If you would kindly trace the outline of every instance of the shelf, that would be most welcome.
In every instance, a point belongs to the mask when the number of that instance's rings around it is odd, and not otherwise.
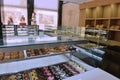
[[[96,20],[109,20],[109,18],[96,18]]]
[[[86,20],[95,20],[95,18],[86,18]]]
[[[120,19],[120,17],[112,17],[109,19],[118,20]]]
[[[112,40],[108,40],[106,41],[100,41],[99,44],[102,44],[108,46],[120,46],[120,42],[118,41]],[[94,39],[90,39],[91,43],[92,42],[98,43],[98,41]]]
[[[70,61],[69,60],[67,57],[61,54],[61,55],[48,56],[48,57],[37,58],[26,60],[12,62],[4,63],[0,64],[0,75],[6,74],[10,74],[19,72],[32,69],[37,68],[44,67],[45,66],[49,66],[55,64],[66,62]]]
[[[6,49],[10,51],[17,50],[23,50],[32,49],[33,47],[37,49],[40,48],[46,48],[51,46],[55,46],[56,44],[56,46],[66,44],[64,45],[68,45],[78,43],[85,43],[89,41],[84,38],[81,38],[77,36],[72,36],[74,37],[68,36],[58,36],[52,37],[44,34],[40,36],[21,36],[17,37],[19,36],[8,37],[4,39],[3,38],[4,44],[2,45],[0,45],[0,51],[2,52],[6,51]]]
[[[114,30],[110,29],[109,31],[113,31],[120,32],[120,30]]]

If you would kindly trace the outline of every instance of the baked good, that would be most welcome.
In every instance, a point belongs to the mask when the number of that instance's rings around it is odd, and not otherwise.
[[[112,26],[111,25],[110,30],[114,30],[114,26]]]
[[[4,57],[4,53],[2,52],[0,52],[0,61],[3,60]]]
[[[96,29],[99,29],[100,26],[98,25],[96,25]]]
[[[18,51],[12,51],[14,52],[10,52],[10,59],[18,59],[19,58],[19,54]]]
[[[115,30],[119,30],[120,28],[119,26],[115,26]]]
[[[17,80],[17,79],[16,75],[11,75],[8,80]]]
[[[29,48],[27,51],[26,49],[27,56],[30,57],[31,55],[31,50]]]
[[[7,61],[5,60],[10,60],[10,52],[5,52],[4,60]]]
[[[104,28],[104,25],[102,23],[99,27],[100,29]]]
[[[38,54],[41,55],[42,55],[42,53],[40,49],[38,49]]]
[[[30,80],[30,79],[29,75],[27,71],[25,71],[23,72],[24,76],[24,80]]]
[[[24,54],[23,51],[19,51],[19,59],[23,59],[24,58]]]
[[[46,48],[42,48],[40,49],[43,54],[47,54],[49,50]]]
[[[35,54],[34,49],[31,49],[31,55],[34,56],[35,56]]]
[[[37,76],[37,74],[35,70],[31,70],[30,73],[31,80],[39,80]]]
[[[7,76],[3,76],[2,75],[1,80],[9,80],[9,77]]]

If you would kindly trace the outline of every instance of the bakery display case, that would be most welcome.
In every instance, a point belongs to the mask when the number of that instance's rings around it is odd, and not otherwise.
[[[17,35],[20,36],[27,36],[28,34],[28,26],[17,26]]]
[[[9,80],[9,79],[13,80],[17,79],[26,80],[40,80],[38,79],[45,80],[66,80],[70,78],[70,80],[74,80],[75,79],[74,76],[81,75],[83,74],[86,77],[83,77],[84,78],[89,76],[85,74],[88,73],[94,73],[94,71],[98,70],[98,74],[100,75],[102,71],[102,75],[105,75],[103,74],[110,76],[112,80],[120,80],[115,77],[107,73],[102,70],[98,68],[93,67],[84,62],[84,60],[80,59],[74,55],[75,53],[78,54],[83,54],[79,51],[81,50],[78,46],[77,44],[81,45],[86,43],[87,44],[88,42],[89,41],[84,38],[82,38],[75,36],[66,39],[62,34],[60,39],[60,35],[58,36],[49,36],[45,34],[43,35],[45,36],[33,36],[32,40],[31,40],[29,40],[29,37],[31,38],[31,36],[29,36],[22,38],[24,39],[28,39],[26,42],[15,42],[16,41],[15,38],[12,38],[14,42],[10,43],[8,39],[8,43],[4,43],[3,45],[0,45],[0,79],[3,80]],[[17,40],[21,38],[21,37],[17,38]],[[78,78],[82,78],[82,77],[75,77]],[[92,55],[95,57],[97,56]],[[84,55],[83,58],[85,59]],[[91,77],[95,78],[94,76]],[[90,79],[85,79],[88,80]],[[86,53],[85,51],[84,53]],[[11,42],[11,39],[10,40]]]
[[[1,76],[1,80],[10,80],[8,79],[13,80],[17,79],[20,80],[62,80],[68,77],[76,75],[80,73],[84,73],[86,70],[81,66],[77,63],[72,61],[67,62],[53,65],[40,68],[38,68],[22,72],[17,73],[15,74],[9,75],[5,75]]]
[[[99,42],[106,42],[108,39],[108,33],[109,31],[108,30],[100,29],[96,29],[92,28],[94,29],[86,29],[85,33],[85,37],[89,40],[92,41],[96,41],[99,45]]]
[[[80,14],[82,14],[81,18],[80,19],[81,23],[80,24],[81,26],[85,26],[87,28],[92,29],[96,28],[94,29],[100,29],[107,30],[109,31],[108,35],[109,34],[108,38],[109,40],[118,41],[119,43],[120,39],[119,35],[120,33],[120,1],[105,1],[104,3],[104,0],[100,1],[103,3],[100,3],[96,1],[89,2],[85,4],[80,4],[80,10],[81,10]]]
[[[28,36],[33,35],[34,36],[39,35],[38,28],[40,26],[36,25],[3,25],[2,30],[3,35],[4,37],[8,37],[21,36]]]
[[[44,34],[44,36],[42,37],[38,36],[34,36],[32,41],[28,39],[30,38],[31,39],[31,35],[23,38],[21,36],[20,38],[16,37],[10,39],[5,43],[2,45],[0,45],[0,75],[11,74],[12,74],[24,71],[29,70],[36,68],[40,68],[46,66],[48,66],[61,63],[67,62],[72,59],[70,59],[71,53],[75,51],[75,48],[72,47],[73,44],[82,43],[84,43],[89,42],[85,39],[81,39],[76,37],[76,39],[67,40],[65,39],[61,36],[61,39],[60,39],[57,37],[51,37]],[[18,42],[18,38],[19,39],[22,38],[22,40],[29,38],[27,39],[26,42]],[[10,44],[11,39],[13,39],[14,42],[11,42]]]
[[[15,30],[13,25],[4,25],[2,28],[3,37],[4,36],[15,36]]]
[[[39,35],[38,30],[39,30],[39,26],[37,25],[28,25],[28,35],[33,35],[35,36]]]

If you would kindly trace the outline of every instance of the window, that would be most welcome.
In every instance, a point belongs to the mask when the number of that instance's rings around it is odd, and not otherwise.
[[[34,3],[36,15],[37,16],[36,19],[38,26],[39,24],[39,29],[49,29],[47,28],[52,29],[57,29],[58,17],[58,2],[60,1],[56,0],[35,0]]]
[[[3,24],[8,24],[9,18],[12,18],[13,22],[14,25],[18,25],[20,23],[20,19],[22,15],[23,16],[25,17],[25,21],[27,24],[27,0],[16,0],[18,1],[14,0],[3,0],[2,12],[1,16],[2,14],[2,20]]]

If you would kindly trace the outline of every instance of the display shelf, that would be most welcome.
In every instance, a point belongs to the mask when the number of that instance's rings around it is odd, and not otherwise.
[[[110,18],[111,11],[110,13],[111,10],[110,5],[105,5],[107,6],[103,6],[103,11],[102,15],[103,13],[103,18]]]
[[[120,30],[109,29],[111,30],[109,31],[120,32]]]
[[[109,29],[109,20],[107,19],[102,19],[104,20],[98,19],[100,20],[96,20],[96,24],[95,28],[96,28],[100,29],[98,28],[103,29],[101,28],[105,29]]]
[[[63,80],[120,80],[120,79],[119,79],[116,77],[115,77],[112,75],[98,68],[96,68],[94,69],[89,71],[85,73],[79,74],[75,76],[74,76]]]
[[[118,10],[117,17],[120,17],[120,3],[118,3]]]
[[[109,18],[96,18],[96,20],[109,20]]]
[[[118,11],[118,5],[116,4],[111,4],[111,17],[117,17]]]
[[[86,20],[96,20],[93,18],[86,18]]]
[[[117,19],[115,20],[120,19],[120,17],[113,17],[109,18],[112,20],[113,19]]]
[[[94,18],[92,19],[96,18],[96,8],[87,8],[86,11],[86,18]]]
[[[110,2],[110,4],[105,4],[103,3],[104,4],[100,3],[97,7],[97,5],[93,7],[91,6],[92,7],[87,7],[93,4],[98,3],[97,1],[93,1],[93,3],[92,1],[90,5],[89,3],[84,4],[80,4],[85,7],[82,9],[81,7],[82,12],[83,11],[85,10],[84,14],[87,14],[83,17],[85,18],[81,18],[85,21],[79,20],[85,23],[80,23],[85,25],[84,26],[87,28],[92,28],[90,27],[97,29],[104,29],[109,31],[110,29],[110,32],[112,28],[112,30],[116,30],[120,30],[120,4],[119,0],[118,2],[113,1],[113,3]],[[113,38],[112,40],[120,41],[120,38],[116,38],[119,37],[115,35],[119,35],[118,34],[119,31],[116,31],[116,34],[115,31],[114,32],[113,34],[111,33],[109,35],[113,36],[113,35],[117,37]],[[109,3],[109,1],[107,2]],[[85,5],[87,6],[84,6]]]
[[[77,48],[80,53],[78,53],[79,55],[82,54],[87,57],[89,57],[99,61],[102,61],[103,60],[102,56],[103,58],[103,54],[99,53],[93,53],[93,49],[94,51],[95,49],[90,48],[92,49],[88,48],[90,49],[86,48],[83,48],[79,46],[73,46]],[[96,48],[97,50],[97,47]]]
[[[86,20],[85,27],[88,28],[94,28],[95,24],[95,20]]]
[[[96,8],[96,18],[103,18],[103,13],[104,9],[103,6],[99,6],[97,7]]]

